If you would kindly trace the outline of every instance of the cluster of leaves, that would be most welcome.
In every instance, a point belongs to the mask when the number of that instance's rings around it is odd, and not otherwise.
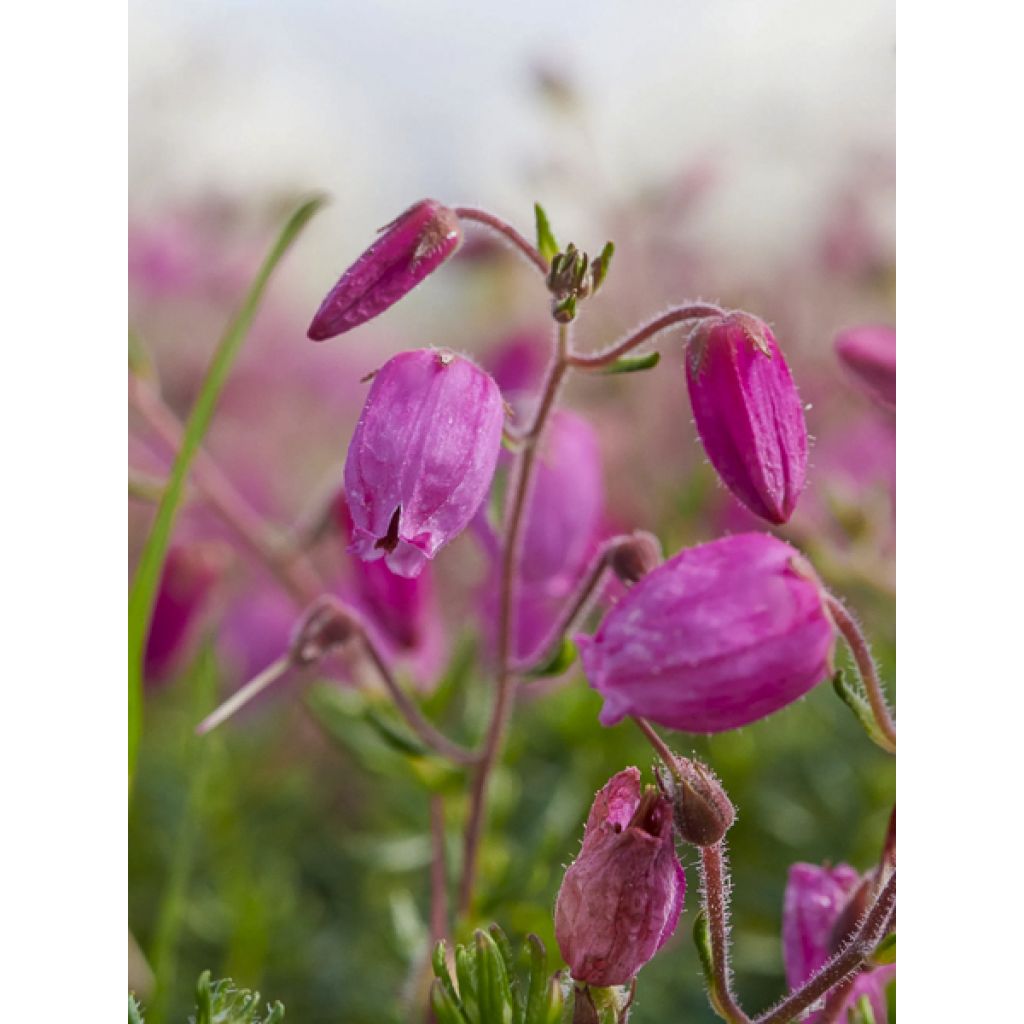
[[[559,1024],[566,1003],[565,990],[568,985],[561,972],[548,976],[546,947],[536,935],[529,935],[517,962],[506,934],[495,924],[487,931],[477,930],[470,944],[455,946],[454,957],[457,986],[451,975],[448,963],[446,944],[442,941],[435,946],[432,963],[435,978],[431,991],[431,1003],[439,1024]]]
[[[195,1008],[189,1019],[189,1024],[281,1024],[285,1015],[285,1007],[279,1002],[263,1007],[259,992],[237,987],[231,979],[212,981],[210,971],[205,971],[199,978],[196,988]],[[133,994],[129,994],[128,1013],[129,1024],[146,1024],[142,1009]]]

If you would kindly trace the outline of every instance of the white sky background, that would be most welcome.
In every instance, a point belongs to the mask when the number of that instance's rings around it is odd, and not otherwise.
[[[728,175],[705,214],[717,241],[760,259],[795,243],[857,152],[892,150],[895,128],[895,11],[890,0],[626,0],[515,0],[511,3],[287,0],[150,0],[135,7],[130,30],[130,180],[135,211],[212,191],[257,202],[284,191],[326,189],[334,197],[329,219],[362,238],[419,196],[486,205],[528,226],[533,198],[544,200],[568,235],[593,222],[594,198],[622,198],[709,153],[720,159]],[[561,123],[540,105],[529,71],[539,62],[564,68],[586,99],[585,130]],[[552,156],[576,169],[569,181],[538,177],[535,169]]]

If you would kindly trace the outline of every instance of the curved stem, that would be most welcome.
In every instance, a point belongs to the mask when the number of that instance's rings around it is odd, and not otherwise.
[[[672,308],[640,327],[602,351],[591,354],[572,352],[567,357],[571,366],[591,370],[604,368],[660,332],[679,323],[723,314],[724,310],[717,305],[706,303],[693,303]]]
[[[265,525],[213,459],[201,449],[195,457],[193,481],[208,502],[235,533],[244,546],[268,569],[301,608],[316,598],[324,589],[319,577],[308,561],[297,552],[283,549],[271,540]],[[179,450],[183,436],[183,427],[173,412],[152,389],[133,375],[129,375],[129,398],[134,408],[159,438],[175,453]]]
[[[632,716],[633,720],[643,733],[667,768],[681,782],[682,778],[673,753],[645,718]]]
[[[536,248],[515,228],[500,218],[484,210],[472,207],[461,207],[454,207],[454,213],[462,220],[467,220],[476,222],[499,234],[509,241],[546,276],[549,268],[547,263]]]
[[[896,728],[888,707],[878,672],[867,641],[856,622],[839,600],[830,594],[826,596],[828,609],[851,652],[863,682],[872,713],[882,733],[895,749],[896,739]]]
[[[477,760],[476,754],[450,740],[425,718],[418,707],[400,686],[387,663],[364,629],[361,633],[361,640],[380,678],[396,706],[410,727],[422,741],[437,753],[459,764],[474,764]]]
[[[887,934],[893,919],[896,896],[896,876],[894,870],[883,887],[854,937],[846,947],[824,965],[807,981],[788,996],[772,1010],[757,1018],[754,1024],[787,1024],[836,986],[860,971],[879,943]]]
[[[476,876],[476,865],[483,820],[483,813],[488,782],[502,744],[511,706],[513,673],[512,664],[516,571],[520,539],[531,477],[541,434],[556,400],[560,385],[569,368],[566,358],[569,345],[568,325],[559,325],[556,349],[548,369],[539,404],[530,427],[523,437],[523,449],[512,488],[503,549],[497,653],[498,665],[497,691],[488,728],[472,786],[463,850],[463,868],[459,896],[459,914],[465,914],[471,905]]]
[[[720,841],[714,845],[700,848],[701,865],[702,894],[709,925],[716,1001],[721,1012],[730,1024],[749,1024],[750,1019],[736,1001],[731,988],[730,946],[728,923],[728,901],[730,884],[724,851],[724,843]]]

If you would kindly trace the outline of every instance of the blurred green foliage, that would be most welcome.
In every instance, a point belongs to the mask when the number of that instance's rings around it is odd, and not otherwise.
[[[290,1020],[312,1024],[422,1021],[431,976],[428,879],[431,856],[428,794],[443,793],[449,879],[456,880],[466,802],[462,773],[404,744],[400,725],[382,700],[324,684],[301,691],[297,684],[201,741],[191,731],[210,700],[213,666],[207,653],[175,681],[146,695],[147,734],[141,752],[130,824],[130,927],[157,974],[157,998],[147,1023],[184,1022],[193,1005],[195,979],[205,968],[284,1002]],[[786,872],[793,861],[847,861],[863,869],[877,860],[895,794],[895,761],[872,744],[829,685],[755,726],[710,738],[663,733],[674,748],[709,760],[740,811],[728,840],[733,873],[736,989],[749,1011],[765,1008],[784,991],[779,931]],[[551,915],[563,868],[576,855],[591,798],[611,774],[632,763],[648,771],[653,757],[642,735],[628,723],[606,730],[596,722],[601,701],[574,668],[564,680],[522,683],[505,755],[493,779],[477,906],[453,939],[471,943],[473,929],[498,922],[517,949],[531,931],[542,939],[558,967]],[[695,855],[683,850],[690,891],[677,935],[640,974],[632,1023],[712,1021],[691,936],[696,905]],[[467,643],[426,708],[455,737],[471,743],[482,731],[490,700],[490,674]],[[894,679],[893,599],[865,586],[846,593],[873,640],[884,679]]]

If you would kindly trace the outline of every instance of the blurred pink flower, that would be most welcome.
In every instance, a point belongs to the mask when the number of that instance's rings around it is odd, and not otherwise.
[[[896,333],[894,328],[883,325],[866,325],[843,330],[836,338],[835,345],[840,361],[857,379],[860,384],[879,404],[892,409],[896,407]]]

